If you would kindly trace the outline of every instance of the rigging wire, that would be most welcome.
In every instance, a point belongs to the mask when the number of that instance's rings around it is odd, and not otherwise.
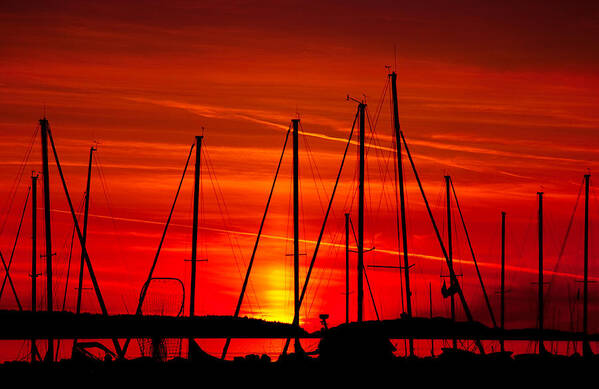
[[[73,226],[69,252],[67,270],[65,279],[65,283],[63,299],[61,310],[61,313],[65,311],[67,296],[69,279],[71,264],[73,246],[74,242],[75,232],[75,226]],[[55,359],[58,361],[61,342],[59,338],[56,343]],[[81,214],[85,198],[85,193],[78,207],[78,214],[80,218]]]
[[[84,259],[86,262],[95,293],[103,315],[108,315],[104,300],[100,291],[99,286],[92,267],[91,263],[77,219],[75,212],[62,169],[51,130],[48,126],[48,135],[57,169],[58,170],[64,192],[77,232],[78,237],[81,243],[81,249],[83,253]],[[119,355],[122,355],[122,349],[117,339],[113,337],[113,342],[115,349]]]
[[[67,271],[65,279],[65,283],[63,299],[61,310],[63,312],[65,311],[67,296],[70,272],[72,255],[74,243],[75,233],[75,227],[73,226],[71,237],[70,247],[69,252],[68,258]],[[78,207],[77,213],[80,218],[82,212],[85,200],[86,194],[84,194],[82,199]],[[58,356],[58,349],[57,354]]]
[[[166,222],[163,231],[157,250],[146,281],[143,285],[139,297],[135,315],[140,315],[143,302],[146,296],[147,290],[147,286],[152,278],[166,235],[180,191],[195,144],[194,142],[190,148],[178,187]],[[122,356],[126,355],[127,348],[132,338],[127,338],[122,349]]]
[[[375,301],[373,293],[367,276],[366,270],[367,269],[363,268],[363,271],[371,299],[373,308],[375,312],[377,319],[377,321],[380,321],[379,313],[378,312]],[[354,238],[354,240],[357,246],[357,238],[352,220],[350,217],[350,224],[351,228]]]
[[[388,178],[390,180],[391,175],[389,165],[391,158],[397,158],[394,152],[388,153],[385,157],[385,152],[381,149],[383,148],[377,137],[376,128],[371,126],[372,137],[371,141],[378,147],[374,147],[375,151],[375,159],[379,162],[377,166],[382,179],[381,188],[382,193],[379,197],[379,200],[375,216],[375,220],[379,220],[383,201],[384,199],[388,209],[392,209],[390,195],[384,188]],[[369,114],[367,109],[366,113],[370,124],[371,123]],[[382,165],[380,162],[381,158],[383,161]],[[371,193],[369,184],[369,194]]]
[[[225,230],[232,230],[231,226],[233,225],[228,207],[225,201],[223,192],[217,179],[213,163],[209,155],[208,149],[205,146],[205,158],[208,174],[215,197],[221,218],[221,219],[225,225]],[[241,277],[241,270],[239,266],[240,260],[245,267],[245,263],[239,242],[236,236],[230,233],[226,233],[232,253],[234,259],[240,275]],[[255,303],[261,312],[261,309],[253,284],[250,284],[250,291],[254,294]],[[248,304],[252,305],[248,299]]]
[[[311,274],[313,269],[320,245],[325,229],[329,214],[331,209],[342,171],[346,156],[350,146],[356,122],[358,118],[358,112],[356,112],[348,140],[339,169],[325,216],[321,228],[307,273],[306,277],[299,300],[299,306],[300,308],[307,290]],[[287,338],[283,350],[283,354],[286,354],[290,342],[290,338]],[[300,317],[295,317],[294,313],[294,324],[298,321]]]
[[[488,296],[483,282],[482,276],[479,269],[471,242],[469,234],[466,225],[455,189],[452,178],[449,179],[454,197],[457,209],[459,213],[460,218],[462,222],[462,226],[465,234],[472,258],[481,287],[488,310],[494,327],[498,327],[497,326],[495,319]],[[457,236],[457,225],[456,227],[456,238]],[[456,222],[455,219],[454,217],[454,222]]]
[[[191,155],[195,146],[195,142],[191,147],[185,164],[178,188],[176,192],[174,200],[169,213],[158,247],[154,260],[150,269],[149,274],[147,278],[149,280],[152,278],[164,241],[172,216],[180,191],[188,166]],[[148,288],[142,288],[139,299],[138,306],[136,309],[136,315],[139,315],[141,312],[141,306],[145,297]],[[144,286],[148,284],[147,280]]]
[[[307,136],[305,136],[301,122],[300,125],[306,148],[314,182],[317,190],[318,197],[323,215],[325,210],[322,198],[320,194],[320,188],[321,186],[325,197],[328,198],[328,196],[320,171],[316,162]],[[333,275],[333,272],[331,267],[326,268],[322,267],[316,269],[315,277],[316,279],[316,285],[312,294],[312,298],[308,307],[305,311],[307,316],[309,316],[311,312],[319,290],[322,285],[323,280],[326,280],[325,288],[329,286]],[[335,265],[337,262],[337,255],[339,248],[335,247],[329,246],[326,253],[325,257],[330,258],[332,255],[335,260]],[[331,229],[327,229],[327,234],[331,242],[338,242],[339,238],[339,232],[336,228],[332,233]],[[331,208],[332,219],[337,225],[336,221],[339,220],[336,216],[334,208]]]
[[[113,229],[112,233],[117,243],[118,250],[120,254],[120,258],[125,258],[125,255],[123,253],[123,245],[121,239],[121,235],[118,228],[117,224],[117,220],[114,215],[112,198],[110,195],[110,193],[103,164],[102,165],[100,154],[97,146],[96,150],[93,154],[93,158],[95,159],[96,163],[95,165],[100,179],[100,182],[103,193]]]
[[[16,194],[18,188],[22,179],[24,171],[27,165],[40,127],[36,126],[24,156],[19,167],[11,188],[9,192],[5,214],[4,218],[0,227],[0,237],[3,233],[6,225],[11,211]]]
[[[550,295],[551,297],[552,286],[554,283],[555,272],[557,272],[559,266],[564,253],[565,249],[573,224],[575,217],[576,211],[578,207],[583,190],[584,184],[584,179],[583,179],[575,202],[568,224],[566,230],[560,249],[556,263],[553,268],[553,272],[549,280],[549,285],[547,289],[546,295],[549,300]]]
[[[235,316],[238,316],[249,280],[260,238],[264,225],[274,190],[276,182],[283,159],[291,128],[291,125],[287,131],[281,155],[277,167],[265,209],[260,225],[250,260],[248,264],[246,273],[236,308],[235,312]],[[225,359],[230,342],[230,338],[227,338],[222,352],[221,359]]]
[[[210,173],[210,168],[208,164],[207,151],[206,143],[203,137],[202,138],[203,153],[200,154],[200,163],[198,175],[199,185],[199,212],[198,221],[199,225],[206,225],[204,186],[205,184],[204,176],[202,173],[201,163],[202,157],[204,160],[204,165],[207,169],[204,170],[208,171],[208,176],[211,181],[212,187],[215,194],[215,198],[218,205],[218,199]],[[208,258],[205,239],[205,235],[201,229],[197,229],[197,247],[200,249],[195,248],[200,252],[201,258],[206,259]],[[202,312],[205,308],[203,305],[205,299],[202,297],[205,295],[200,292],[193,304],[199,303],[198,312]],[[190,271],[190,284],[197,281],[200,286],[202,280],[198,281],[198,277],[202,276],[203,272],[198,272],[192,275],[191,270]],[[194,281],[191,281],[194,276],[196,277]],[[232,254],[235,258],[235,253]],[[220,212],[220,206],[218,208]]]
[[[321,209],[324,215],[325,210],[322,198],[320,192],[321,187],[326,199],[328,195],[311,147],[302,125],[300,121],[300,126],[306,150],[307,150],[308,158],[313,180],[317,191],[317,194]],[[316,282],[310,303],[305,311],[306,318],[309,317],[311,312],[320,288],[322,286],[323,280],[326,280],[325,288],[328,288],[333,275],[333,268],[329,267],[316,268],[315,273]],[[333,256],[336,266],[338,258],[336,256],[339,250],[338,247],[329,246],[325,255],[326,258]],[[331,242],[338,242],[339,238],[339,232],[337,228],[331,233],[331,229],[327,229],[327,234]],[[337,221],[335,210],[331,207],[332,220]]]
[[[300,240],[300,244],[303,243],[303,254],[307,254],[307,244],[306,223],[305,210],[304,193],[302,180],[298,177],[300,210],[301,210],[301,218],[298,222],[302,227],[302,235],[303,239],[299,238]],[[303,255],[304,259],[303,262],[303,266],[300,267],[300,272],[302,267],[307,268],[307,255]],[[307,318],[306,310],[304,310],[304,320],[308,319]],[[299,273],[300,281],[302,276],[301,272]],[[315,181],[315,187],[317,184]],[[298,279],[298,285],[300,282]],[[301,316],[301,309],[300,314]]]
[[[404,298],[404,287],[403,282],[401,260],[402,251],[405,250],[405,246],[401,245],[400,213],[401,212],[395,212],[395,225],[397,234],[398,250],[398,264],[400,275],[400,290],[401,308],[401,312],[405,312]],[[397,154],[394,154],[394,189],[396,210],[400,209],[399,200],[398,182],[399,176]],[[394,135],[393,140],[394,148],[398,149],[397,148],[398,144],[396,141]],[[404,350],[406,345],[404,340]]]
[[[308,158],[309,165],[312,176],[313,182],[314,182],[320,207],[323,214],[324,214],[325,210],[323,202],[320,191],[322,189],[324,197],[328,197],[324,185],[322,178],[319,171],[318,166],[315,161],[312,150],[308,141],[308,138],[305,134],[303,127],[300,121],[300,125],[301,133],[302,137]]]
[[[22,307],[18,297],[11,278],[9,274],[11,265],[13,261],[13,258],[21,229],[24,217],[27,207],[29,197],[31,190],[31,186],[29,186],[20,220],[16,234],[8,265],[7,267],[4,261],[4,258],[2,258],[2,262],[6,273],[0,291],[0,297],[1,299],[4,290],[7,279],[8,279],[16,301],[19,309],[21,312]]]
[[[290,267],[288,260],[290,250],[291,240],[292,233],[290,231],[292,228],[292,209],[293,187],[293,180],[288,180],[289,185],[288,188],[288,193],[287,220],[286,226],[285,247],[284,255],[285,261],[283,262],[284,274],[285,284],[284,282],[285,290],[285,300],[286,304],[285,309],[290,310],[293,305],[293,298],[291,295],[291,290],[293,287],[292,283],[293,281],[290,273]]]

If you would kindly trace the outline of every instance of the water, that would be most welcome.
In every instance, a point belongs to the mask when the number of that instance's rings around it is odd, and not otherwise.
[[[276,360],[281,353],[286,339],[232,339],[226,359],[252,354],[267,354],[272,360]],[[29,360],[30,342],[21,340],[13,341],[0,341],[0,362],[19,360],[22,361]],[[548,341],[545,344],[546,349],[554,354],[565,355],[570,355],[575,352],[582,353],[582,342]],[[151,355],[150,339],[132,339],[127,354],[127,358],[134,358]],[[169,359],[175,357],[187,357],[187,340],[173,339],[165,339],[164,343]],[[516,354],[533,353],[537,352],[535,341],[505,341],[505,349]],[[197,339],[197,343],[206,353],[220,358],[225,340],[221,339]],[[414,340],[415,355],[419,357],[426,357],[431,355],[431,340]],[[70,359],[73,340],[61,340],[59,346],[55,344],[55,350],[58,346],[58,359]],[[408,342],[404,339],[393,339],[392,343],[396,347],[395,356],[407,356]],[[445,340],[435,340],[433,349],[435,355],[441,354],[443,348],[452,346],[452,342],[449,338]],[[315,351],[318,346],[319,339],[302,339],[301,343],[304,350],[308,352]],[[499,341],[482,341],[483,345],[487,353],[500,351]],[[458,341],[458,348],[478,352],[473,341]],[[46,340],[37,340],[36,344],[41,355],[46,354]],[[110,349],[113,349],[112,340],[83,340],[87,341],[98,341]],[[87,351],[102,359],[104,353],[91,349]],[[599,353],[599,345],[595,343],[590,343],[594,353]],[[120,339],[120,343],[124,344],[124,339]],[[293,351],[293,345],[289,351]]]

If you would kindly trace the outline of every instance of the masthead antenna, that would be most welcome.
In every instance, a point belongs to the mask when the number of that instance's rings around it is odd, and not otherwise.
[[[348,93],[346,96],[346,100],[349,101],[353,101],[360,104],[363,104],[365,100],[366,95],[362,95],[364,96],[364,100],[362,100],[362,101],[350,96]]]

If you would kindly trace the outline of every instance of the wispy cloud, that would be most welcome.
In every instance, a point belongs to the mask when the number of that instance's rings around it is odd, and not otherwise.
[[[89,214],[89,217],[103,219],[132,223],[138,223],[158,225],[164,225],[164,222],[137,218],[129,218],[115,217],[97,214]],[[205,226],[198,226],[199,229],[214,232],[255,238],[257,233],[217,227]],[[440,262],[445,262],[445,258],[437,256],[411,252],[410,257],[431,261]],[[537,274],[539,269],[517,266],[507,266],[508,270],[516,272],[531,274]],[[576,279],[581,279],[582,275],[573,273],[553,271],[545,271],[545,274]],[[288,237],[277,235],[262,233],[261,238],[289,242],[294,240]],[[391,255],[396,257],[403,253],[401,251],[378,248],[372,250],[378,253]],[[488,262],[477,260],[478,266],[496,269],[500,269],[500,265],[495,263]],[[455,257],[453,262],[469,266],[475,266],[472,261]],[[320,245],[329,247],[346,248],[341,244],[326,241],[322,241]],[[186,224],[170,223],[172,227],[191,228],[191,225]],[[301,243],[315,245],[317,242],[313,240],[300,239]],[[70,212],[53,208],[52,212],[66,214],[70,214]],[[599,281],[599,277],[589,277],[594,281]]]

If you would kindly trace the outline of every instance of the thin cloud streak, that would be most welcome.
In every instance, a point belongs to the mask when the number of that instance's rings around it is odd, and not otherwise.
[[[285,131],[290,128],[275,121],[288,119],[282,115],[272,112],[258,110],[212,106],[170,101],[131,97],[127,99],[139,102],[149,103],[172,108],[183,109],[198,115],[214,118],[225,119],[230,119],[232,116],[242,120],[247,120]],[[465,152],[473,154],[546,161],[564,162],[575,164],[596,162],[580,159],[532,154],[498,150],[480,147],[459,145],[442,142],[437,142],[411,138],[409,144],[440,150]],[[419,154],[418,158],[423,160],[469,171],[484,173],[489,172],[488,168],[477,168],[461,163],[457,163],[450,158],[446,159]],[[346,143],[348,139],[306,130],[300,131],[303,135],[323,140]],[[376,149],[387,152],[396,152],[393,148],[370,143],[367,148]],[[506,176],[524,178],[530,178],[518,175],[499,169],[498,173]],[[382,138],[391,141],[390,137],[378,135]],[[357,141],[352,140],[350,144],[359,145]]]
[[[164,222],[160,222],[146,219],[115,217],[105,215],[93,214],[89,214],[89,217],[134,223],[140,223],[164,226]],[[251,237],[256,237],[257,233],[213,227],[202,226],[198,226],[199,229],[207,231]],[[544,270],[545,275],[551,275],[570,278],[578,280],[583,278],[581,275],[572,273]],[[440,262],[446,262],[444,257],[415,253],[409,253],[410,256],[422,259]],[[538,274],[538,269],[507,265],[506,269],[517,272],[532,274]],[[292,238],[262,233],[261,237],[268,239],[283,241],[292,242]],[[371,251],[395,256],[404,255],[401,251],[376,248]],[[496,269],[500,269],[500,265],[493,263],[477,261],[479,266]],[[331,242],[322,241],[320,246],[326,246],[338,248],[345,248],[345,245]],[[472,261],[458,258],[453,258],[453,262],[471,266],[475,266]],[[190,224],[170,223],[171,226],[185,228],[191,228]],[[300,239],[301,243],[315,245],[317,241],[305,239]],[[64,214],[71,214],[66,210],[52,209],[52,212]],[[588,277],[594,281],[599,281],[599,277]],[[37,209],[42,210],[42,208]]]

